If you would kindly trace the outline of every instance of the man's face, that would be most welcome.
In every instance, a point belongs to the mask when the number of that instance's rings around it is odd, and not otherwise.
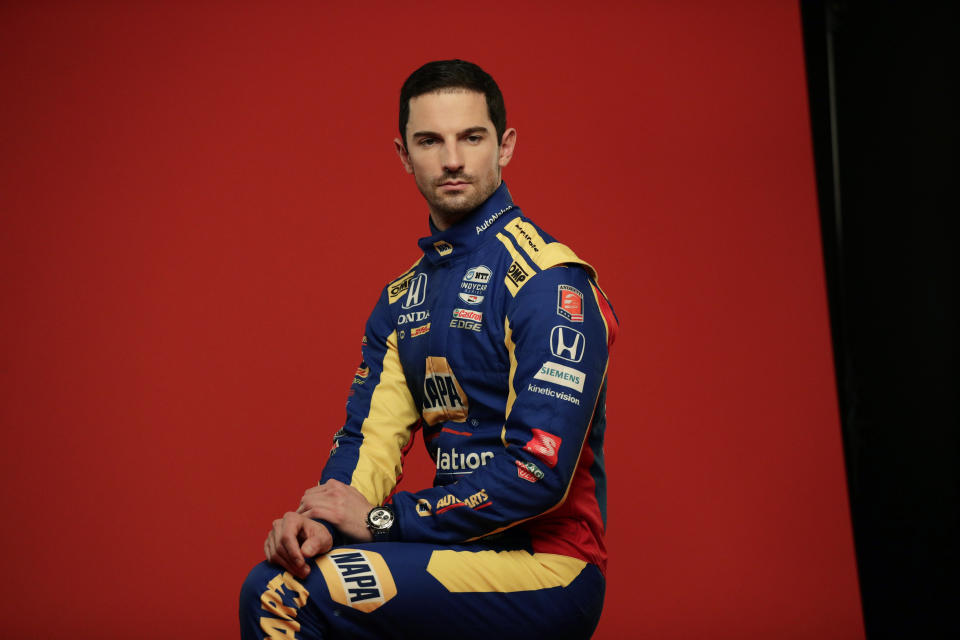
[[[512,158],[516,134],[515,130],[507,129],[499,146],[494,125],[489,117],[485,96],[481,93],[465,90],[452,90],[426,94],[410,99],[405,145],[395,139],[398,154],[407,172],[414,175],[418,188],[428,203],[434,224],[441,229],[449,227],[484,202],[500,185],[500,171]]]

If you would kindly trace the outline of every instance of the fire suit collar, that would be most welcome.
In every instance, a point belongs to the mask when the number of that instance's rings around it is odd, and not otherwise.
[[[513,211],[519,213],[513,202],[506,183],[502,182],[495,192],[473,212],[460,222],[444,231],[438,231],[431,221],[429,222],[432,235],[420,239],[418,243],[426,258],[433,263],[440,263],[472,251],[491,235],[495,235],[496,229],[503,226],[507,220],[506,213]]]

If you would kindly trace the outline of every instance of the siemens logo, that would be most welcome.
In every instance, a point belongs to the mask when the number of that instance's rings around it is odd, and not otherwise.
[[[544,363],[539,371],[533,378],[557,384],[582,392],[585,381],[585,374],[580,371],[564,365],[548,361]]]

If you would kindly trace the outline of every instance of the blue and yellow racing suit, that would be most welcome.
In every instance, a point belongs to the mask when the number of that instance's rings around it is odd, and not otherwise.
[[[467,638],[482,637],[589,637],[600,616],[606,564],[603,446],[608,353],[619,325],[608,301],[597,285],[595,270],[525,217],[514,204],[504,183],[486,202],[457,225],[418,241],[423,256],[384,288],[365,328],[361,362],[351,386],[345,425],[338,431],[320,481],[335,479],[357,488],[372,504],[392,503],[396,517],[390,541],[339,546],[312,561],[317,567],[302,584],[274,565],[263,563],[250,574],[242,595],[241,620],[245,637]],[[403,457],[419,429],[437,469],[433,487],[413,492],[395,490],[403,469]]]

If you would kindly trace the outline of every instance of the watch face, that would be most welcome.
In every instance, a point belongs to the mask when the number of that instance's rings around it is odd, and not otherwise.
[[[382,530],[390,527],[393,523],[394,519],[394,515],[390,509],[383,507],[379,507],[372,510],[368,516],[370,524],[373,528]]]

